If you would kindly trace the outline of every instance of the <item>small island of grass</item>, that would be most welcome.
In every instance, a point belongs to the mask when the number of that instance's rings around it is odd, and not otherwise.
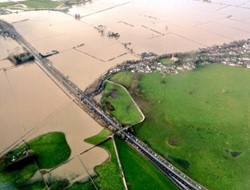
[[[125,88],[122,86],[118,84],[108,81],[107,80],[106,84],[102,98],[102,104],[103,108],[107,111],[113,116],[120,122],[123,124],[128,125],[133,125],[139,123],[144,120],[144,116]]]

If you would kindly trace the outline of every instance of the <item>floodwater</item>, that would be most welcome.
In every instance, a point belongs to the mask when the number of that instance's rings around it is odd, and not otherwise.
[[[112,67],[127,60],[139,59],[142,52],[154,52],[160,54],[195,50],[201,48],[221,44],[235,40],[250,38],[250,2],[246,0],[211,0],[211,2],[202,0],[94,0],[74,7],[67,14],[59,12],[47,11],[31,11],[2,15],[0,18],[12,23],[18,32],[40,52],[44,53],[53,50],[59,50],[59,54],[49,57],[51,63],[83,90],[89,86],[99,76]],[[53,172],[58,174],[63,172],[75,177],[67,177],[73,181],[78,176],[86,177],[87,173],[92,173],[95,165],[103,162],[109,156],[103,149],[97,148],[79,157],[77,155],[92,146],[82,141],[83,139],[98,133],[102,128],[73,102],[35,63],[31,63],[16,67],[6,59],[10,51],[20,51],[19,45],[11,39],[4,39],[0,37],[0,132],[0,152],[23,139],[28,140],[49,131],[60,131],[65,132],[67,140],[72,150],[73,161]],[[120,38],[116,39],[107,37],[108,32],[116,32],[120,34]],[[103,34],[99,33],[96,28],[102,24]],[[81,14],[81,20],[75,20],[74,14]],[[124,43],[130,44],[125,49]],[[84,167],[79,165],[84,162]],[[72,168],[72,174],[68,168]]]
[[[1,36],[0,37],[0,60],[2,60],[6,58],[7,58],[10,53],[19,53],[23,52],[23,48],[15,41],[11,38],[5,38]],[[0,66],[1,68],[1,64]]]
[[[133,56],[129,54],[124,55],[111,61],[106,62],[102,60],[112,59],[114,57],[105,57],[105,55],[100,55],[98,59],[94,57],[88,55],[81,51],[75,50],[70,50],[65,52],[51,57],[50,59],[55,67],[59,69],[61,72],[67,76],[78,85],[81,89],[85,89],[86,88],[96,79],[101,75],[109,68],[125,60],[135,59],[136,57]],[[113,45],[114,51],[120,51],[117,49],[115,49],[115,45]],[[94,53],[99,54],[99,50]]]
[[[203,47],[211,46],[216,44],[220,44],[234,40],[244,39],[250,37],[249,21],[250,17],[250,5],[249,1],[243,0],[236,1],[220,0],[215,1],[211,0],[211,3],[200,0],[164,0],[150,1],[141,0],[125,1],[121,0],[115,1],[107,1],[101,0],[79,7],[77,6],[71,9],[71,14],[77,13],[83,16],[82,20],[91,25],[105,25],[106,30],[117,32],[121,35],[120,41],[127,42],[131,42],[135,52],[140,53],[144,51],[152,51],[160,54],[179,51],[188,51]],[[113,2],[113,4],[108,6],[106,2]]]
[[[70,158],[74,158],[84,151],[92,147],[93,145],[84,142],[83,140],[98,133],[102,130],[102,127],[97,123],[80,108],[40,69],[36,63],[29,63],[4,71],[0,71],[0,103],[1,107],[0,112],[0,132],[1,136],[0,141],[0,150],[1,154],[13,146],[18,144],[23,140],[27,141],[40,135],[49,132],[56,131],[60,131],[65,133],[67,141],[72,151]],[[108,158],[108,153],[104,150],[97,147],[95,150],[99,158],[96,164],[100,164]],[[79,175],[77,168],[81,166],[75,165],[71,169],[71,171],[66,174],[74,176]],[[91,164],[85,163],[87,167],[95,167],[92,162]],[[4,62],[0,61],[0,65]],[[85,155],[89,155],[88,151]],[[86,175],[81,176],[86,178]],[[66,170],[68,171],[67,167],[65,166]]]
[[[9,60],[5,59],[3,60],[1,60],[0,63],[0,70],[7,69],[8,68],[12,68],[13,66],[13,62],[12,64]]]
[[[245,0],[234,1],[222,0],[213,1],[191,0],[159,0],[155,1],[135,0],[96,0],[72,7],[67,14],[58,12],[47,11],[29,12],[21,12],[14,14],[2,16],[3,19],[13,23],[17,30],[37,49],[42,53],[56,49],[61,53],[50,58],[50,60],[66,75],[80,87],[84,89],[109,68],[128,59],[138,59],[141,53],[149,51],[160,54],[195,50],[199,48],[207,47],[221,44],[235,40],[245,39],[250,37],[250,30],[249,26],[250,20],[250,3]],[[121,35],[119,39],[107,38],[108,31],[117,32]],[[98,32],[96,28],[102,24],[103,29],[103,36]],[[129,48],[133,50],[133,53],[124,47],[123,43],[130,43]],[[81,14],[81,21],[74,19],[74,14]]]
[[[120,41],[104,37],[92,26],[81,21],[76,21],[72,16],[58,12],[38,11],[40,12],[22,12],[15,14],[3,16],[4,19],[14,24],[15,27],[39,52],[44,53],[53,50],[58,50],[60,53],[49,58],[56,67],[80,87],[83,89],[87,88],[96,78],[112,67],[126,60],[131,60],[138,59],[138,55],[132,53],[122,45]]]
[[[46,11],[30,12],[21,12],[14,14],[2,16],[3,19],[13,23],[15,27],[39,52],[44,53],[56,49],[61,53],[49,58],[56,67],[80,87],[84,89],[88,87],[95,79],[110,68],[117,64],[129,59],[139,59],[141,53],[150,51],[160,54],[195,50],[199,48],[207,47],[221,44],[235,40],[245,39],[250,37],[250,30],[249,26],[250,20],[250,3],[245,0],[234,1],[222,0],[213,1],[191,0],[159,0],[155,1],[135,0],[96,0],[72,7],[67,14],[59,12]],[[107,32],[119,32],[120,39],[108,38]],[[103,36],[95,29],[102,24],[103,32]],[[132,49],[132,53],[124,47],[123,43],[131,43],[127,47]],[[75,20],[74,15],[81,14],[81,20]]]
[[[72,183],[79,181],[84,181],[88,180],[90,176],[94,176],[95,175],[95,171],[94,170],[95,166],[99,165],[103,163],[103,158],[109,159],[108,158],[108,153],[103,149],[98,148],[100,147],[96,147],[92,149],[91,149],[87,152],[81,155],[77,156],[76,156],[71,160],[65,164],[51,171],[50,172],[46,177],[51,177],[67,179]]]

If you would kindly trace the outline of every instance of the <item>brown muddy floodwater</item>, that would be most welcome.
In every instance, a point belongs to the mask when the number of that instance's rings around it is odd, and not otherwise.
[[[101,74],[111,67],[128,59],[138,59],[141,53],[147,51],[155,52],[159,54],[194,50],[235,40],[245,39],[250,37],[250,3],[245,0],[234,1],[230,0],[204,1],[200,0],[158,0],[154,1],[136,0],[98,0],[75,6],[69,10],[68,14],[57,12],[48,11],[26,12],[20,12],[17,14],[6,15],[1,17],[6,20],[13,23],[16,28],[30,43],[42,53],[50,51],[55,49],[61,52],[59,55],[53,56],[50,59],[64,74],[69,76],[74,82],[82,88],[86,88],[90,84]],[[106,36],[109,31],[113,32],[117,32],[121,35],[119,39],[111,39]],[[134,53],[124,48],[124,43],[131,43],[128,47],[132,49]],[[96,28],[101,25],[103,29],[103,36],[98,32]],[[76,13],[81,15],[81,20],[75,20],[74,16]]]
[[[13,24],[18,32],[22,34],[39,52],[43,53],[57,49],[60,53],[49,58],[53,65],[84,90],[99,76],[110,68],[126,60],[139,59],[141,53],[151,51],[159,54],[194,50],[235,40],[250,38],[250,2],[246,0],[211,0],[211,2],[199,0],[94,0],[87,3],[72,7],[67,14],[59,12],[47,11],[37,11],[21,12],[17,14],[1,15],[1,18]],[[28,140],[49,131],[61,131],[65,133],[68,142],[72,150],[72,161],[54,171],[52,175],[63,175],[71,180],[75,180],[86,177],[88,173],[93,173],[93,167],[103,162],[109,155],[101,148],[96,148],[80,157],[76,155],[92,146],[83,142],[83,139],[98,133],[102,128],[91,118],[77,106],[73,102],[35,63],[31,63],[15,67],[7,60],[3,60],[8,56],[9,51],[18,51],[16,42],[0,37],[0,135],[0,152],[23,139]],[[120,33],[120,38],[116,39],[106,37],[109,31]],[[76,13],[81,15],[81,20],[75,20],[74,16]],[[103,34],[99,33],[96,28],[101,25],[103,29]],[[133,50],[132,52],[124,47],[123,43],[129,43],[128,47]],[[81,164],[80,159],[85,165]]]
[[[23,48],[14,40],[11,38],[5,38],[1,36],[0,37],[0,60],[2,60],[6,58],[7,58],[10,53],[19,53],[23,52]],[[1,68],[1,64],[0,66]]]
[[[0,132],[1,136],[0,141],[0,151],[1,153],[24,140],[27,141],[42,134],[53,131],[60,131],[65,133],[67,141],[72,151],[71,156],[72,160],[75,160],[80,153],[93,146],[83,141],[83,140],[100,132],[103,129],[97,123],[75,104],[44,72],[34,63],[28,63],[21,66],[11,68],[5,71],[0,71],[0,103],[1,107],[0,112]],[[80,180],[88,176],[85,170],[77,170],[82,165],[70,164],[70,169],[65,165],[60,171],[64,168],[67,173],[67,179],[73,180],[75,176]],[[95,162],[95,166],[93,163],[85,163],[86,167],[95,167],[105,161],[108,157],[108,153],[104,150],[98,147],[95,149],[96,155],[91,157],[94,159],[98,154],[99,159]],[[88,152],[87,151],[86,155],[94,155]],[[66,173],[62,172],[61,176]],[[4,62],[0,61],[0,65]],[[77,177],[81,175],[81,179]],[[70,174],[71,178],[68,177]]]
[[[136,53],[140,53],[144,51],[152,51],[160,54],[164,53],[194,50],[200,47],[205,47],[220,44],[234,40],[245,39],[250,37],[250,29],[249,25],[250,13],[250,2],[245,0],[233,1],[235,0],[213,0],[209,3],[201,0],[158,0],[154,1],[148,0],[141,0],[125,1],[127,0],[109,1],[102,0],[98,1],[93,1],[81,7],[77,6],[69,11],[73,15],[76,13],[81,14],[84,22],[95,26],[104,25],[107,31],[111,31],[118,32],[121,36],[119,41],[132,43],[132,47]],[[108,4],[113,1],[112,6]]]
[[[230,0],[204,1],[200,0],[158,0],[154,1],[146,0],[100,0],[89,2],[72,7],[67,14],[59,12],[46,11],[28,12],[21,12],[17,14],[6,15],[1,17],[6,20],[13,23],[17,30],[36,48],[42,53],[56,49],[61,53],[49,58],[54,64],[57,67],[80,87],[84,89],[109,68],[128,59],[138,59],[142,52],[150,51],[160,54],[195,50],[199,48],[222,44],[228,42],[235,40],[245,39],[250,37],[250,2],[243,0],[236,1]],[[120,39],[108,38],[107,35],[109,31],[120,33]],[[132,49],[133,53],[124,48],[124,43],[131,43],[128,47]],[[103,36],[98,32],[96,28],[101,25],[103,29]],[[74,14],[81,14],[81,21],[74,19]]]

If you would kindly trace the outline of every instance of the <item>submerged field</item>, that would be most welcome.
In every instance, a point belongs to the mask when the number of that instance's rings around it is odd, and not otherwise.
[[[250,154],[249,150],[250,146],[249,136],[250,132],[250,71],[241,67],[232,67],[221,65],[210,65],[192,72],[186,72],[176,75],[163,75],[159,73],[147,74],[142,74],[120,73],[113,77],[113,80],[126,86],[129,90],[146,117],[144,122],[134,127],[136,134],[158,152],[168,159],[183,171],[209,189],[235,189],[239,190],[247,189],[250,185],[250,171],[249,166]],[[137,86],[130,87],[137,80]]]

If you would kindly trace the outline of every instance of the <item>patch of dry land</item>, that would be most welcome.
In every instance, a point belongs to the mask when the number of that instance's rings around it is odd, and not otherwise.
[[[0,3],[5,2],[14,2],[25,1],[23,0],[0,0]]]

